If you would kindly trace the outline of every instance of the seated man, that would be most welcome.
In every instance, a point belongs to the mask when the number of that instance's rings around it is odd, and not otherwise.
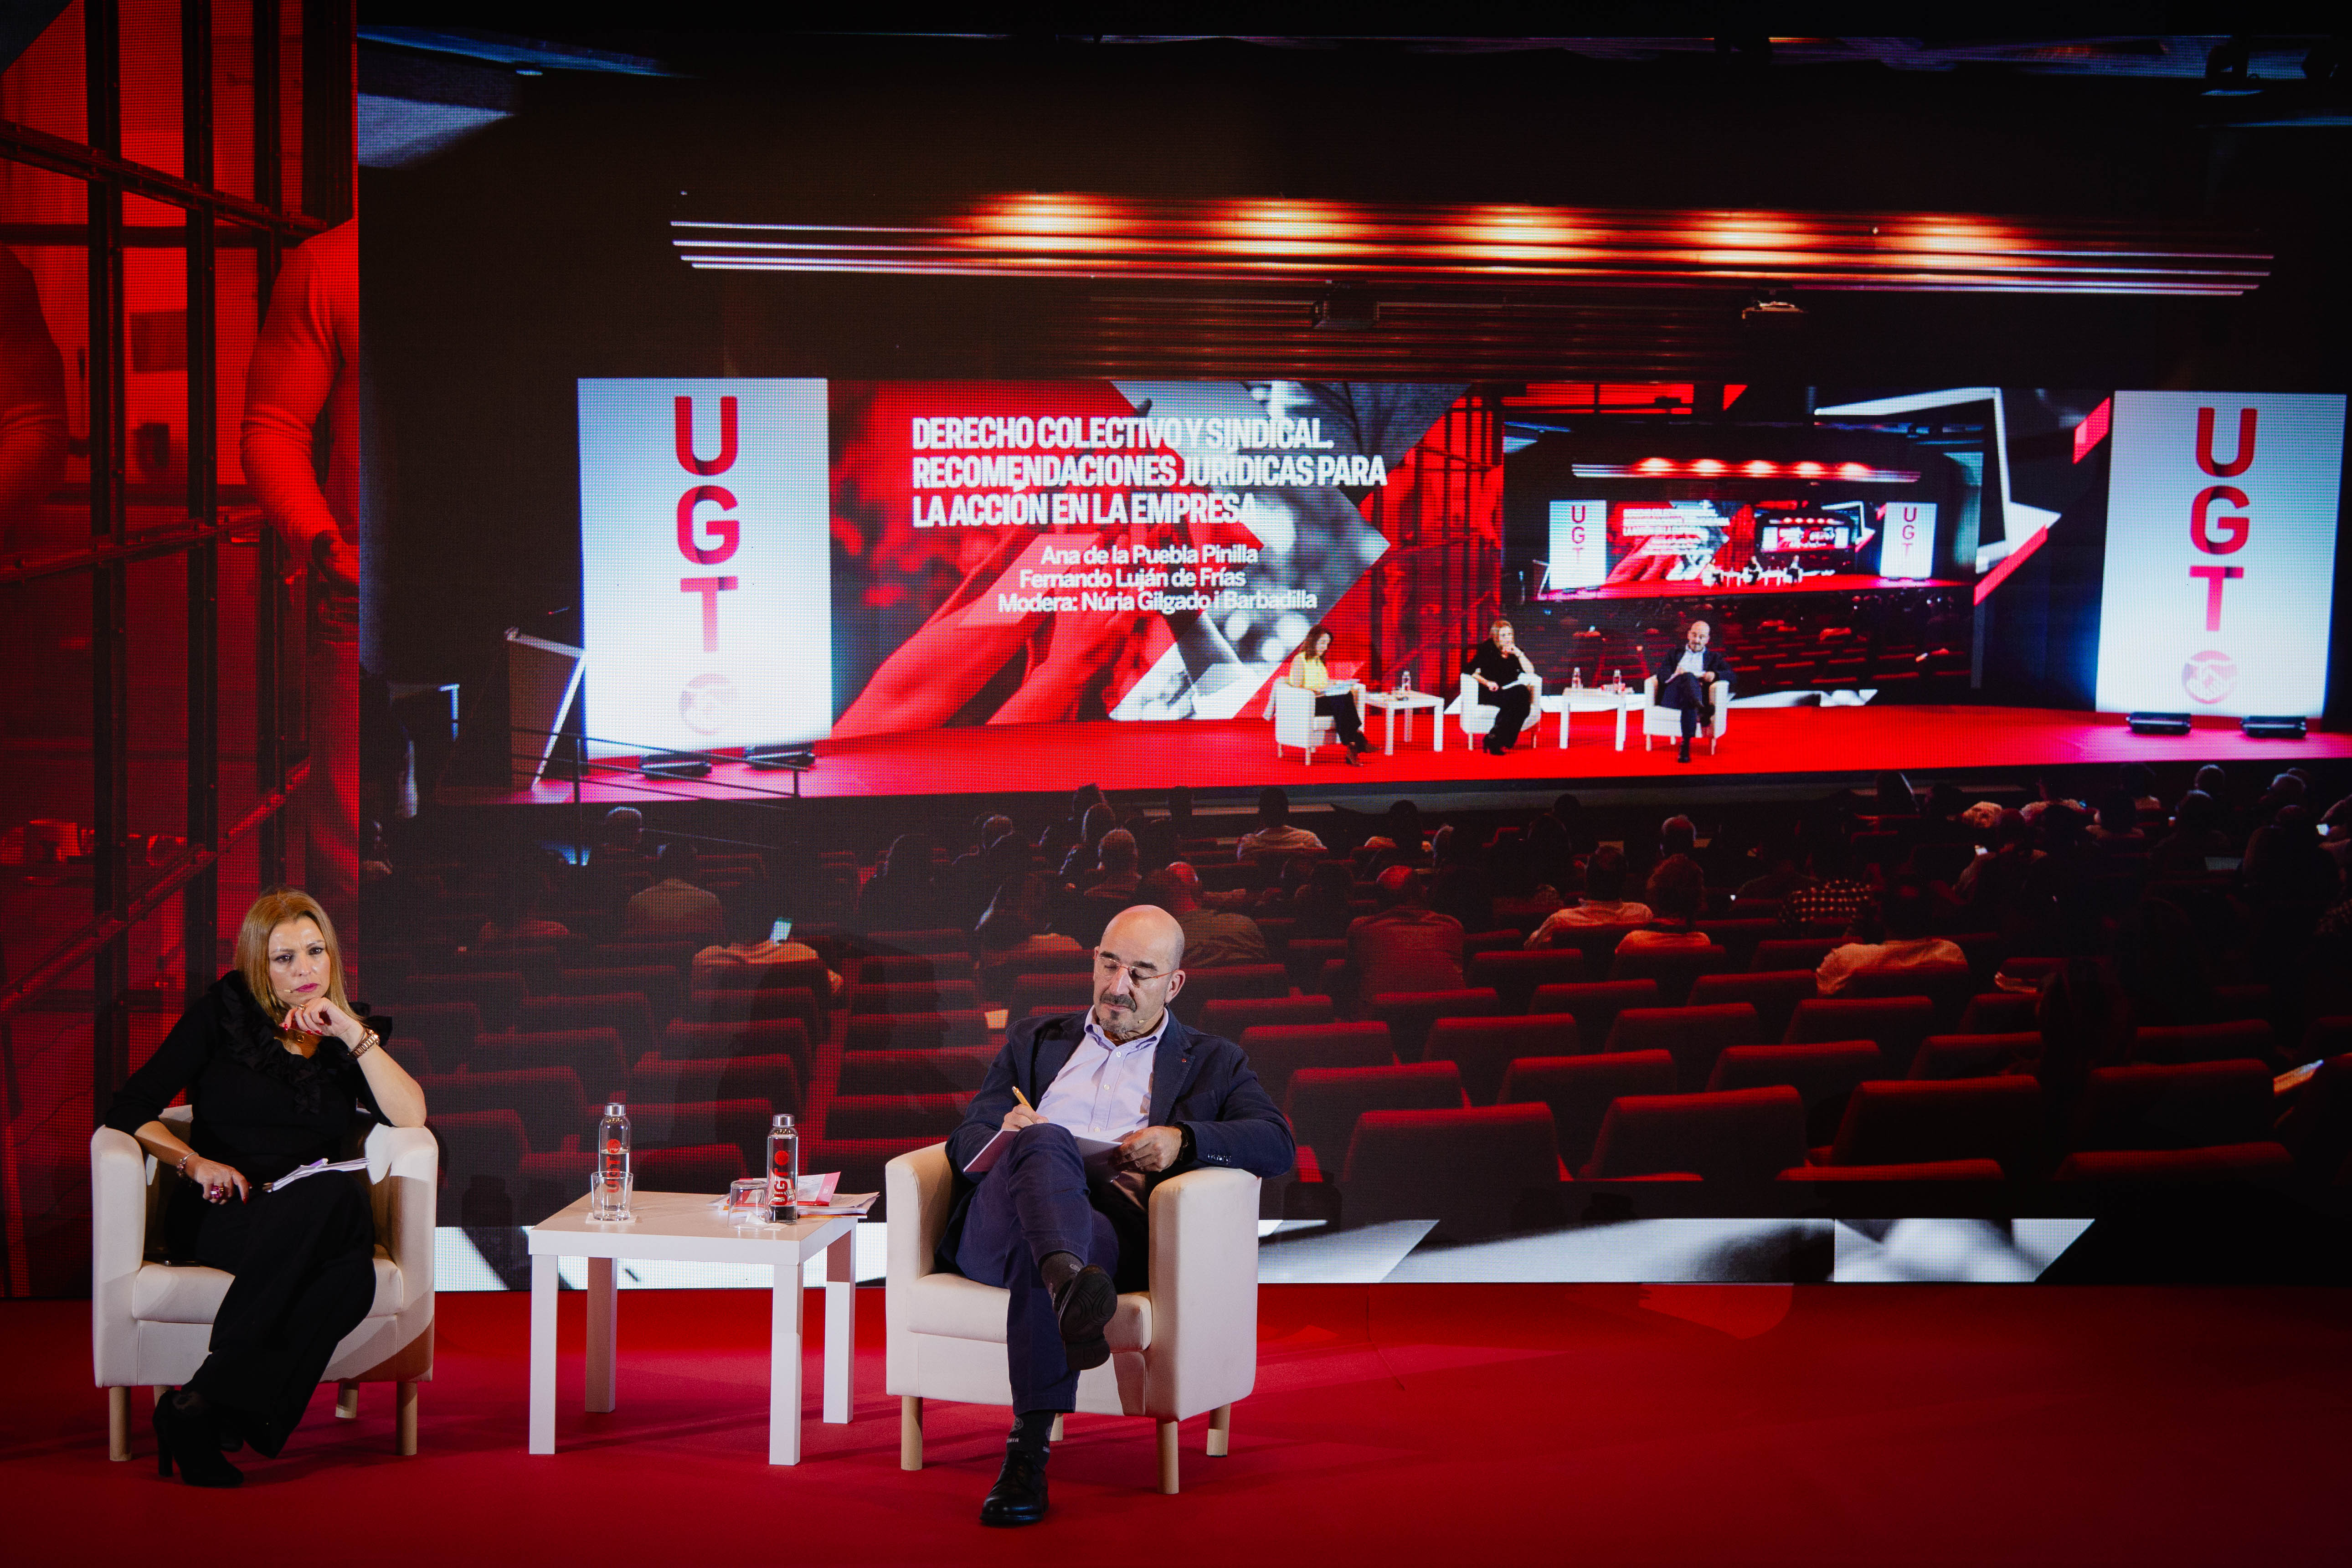
[[[1554,912],[1528,937],[1524,946],[1532,950],[1561,945],[1570,928],[1646,923],[1654,918],[1650,905],[1622,899],[1627,873],[1622,849],[1604,844],[1587,859],[1585,897],[1578,903]]]
[[[1198,873],[1186,862],[1175,861],[1142,879],[1139,895],[1172,914],[1182,928],[1187,961],[1201,969],[1265,964],[1273,961],[1263,931],[1255,920],[1236,910],[1208,907],[1202,902]]]
[[[1925,879],[1905,875],[1889,883],[1878,903],[1885,941],[1877,943],[1849,942],[1833,949],[1822,961],[1816,973],[1818,993],[1824,997],[1838,994],[1856,974],[1967,964],[1966,952],[1951,942],[1927,934],[1934,912],[1932,891]]]
[[[1409,868],[1392,867],[1381,872],[1375,884],[1381,907],[1378,912],[1354,920],[1347,931],[1350,960],[1361,994],[1367,997],[1381,992],[1412,992],[1461,989],[1465,984],[1464,968],[1465,928],[1457,918],[1428,909],[1419,879]]]
[[[1290,824],[1290,804],[1286,792],[1277,786],[1262,790],[1257,811],[1260,827],[1238,839],[1235,859],[1244,861],[1275,860],[1302,853],[1323,854],[1326,847],[1317,834]]]
[[[1713,942],[1708,934],[1694,928],[1703,908],[1705,894],[1704,878],[1699,865],[1684,854],[1671,855],[1654,868],[1645,893],[1655,918],[1652,923],[1627,933],[1618,944],[1618,952],[1707,948]]]
[[[1718,652],[1708,646],[1712,629],[1705,620],[1694,620],[1687,628],[1685,645],[1654,672],[1657,682],[1655,705],[1681,710],[1681,738],[1676,760],[1684,763],[1691,761],[1691,742],[1703,721],[1712,731],[1714,721],[1714,686],[1719,682],[1728,685],[1731,673]]]
[[[941,1267],[1009,1291],[1006,1349],[1015,1416],[1002,1472],[982,1507],[983,1525],[1034,1524],[1045,1513],[1047,1437],[1055,1416],[1074,1409],[1078,1373],[1109,1359],[1106,1332],[1121,1289],[1142,1289],[1148,1279],[1148,1194],[1160,1181],[1202,1164],[1242,1169],[1269,1179],[1292,1168],[1294,1142],[1289,1126],[1233,1042],[1189,1029],[1166,1009],[1182,984],[1183,930],[1166,910],[1140,904],[1112,918],[1097,946],[1091,1011],[1018,1020],[947,1149],[957,1175],[949,1219],[937,1255]],[[961,1173],[1000,1129],[1018,1131],[1009,1149],[976,1181]],[[1099,1169],[1081,1158],[1076,1134],[1119,1145]]]
[[[661,846],[657,860],[664,878],[629,899],[625,908],[624,933],[630,937],[724,936],[724,911],[719,897],[693,883],[698,872],[698,858],[692,845],[683,840],[673,840]]]

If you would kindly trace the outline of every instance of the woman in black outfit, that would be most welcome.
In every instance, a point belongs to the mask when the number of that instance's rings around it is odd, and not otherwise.
[[[185,1385],[156,1404],[153,1419],[161,1472],[169,1476],[175,1458],[191,1485],[238,1486],[242,1474],[221,1456],[245,1444],[274,1458],[300,1418],[339,1342],[363,1320],[374,1294],[373,1214],[365,1188],[352,1174],[323,1172],[271,1193],[266,1184],[314,1160],[338,1158],[349,1136],[373,1121],[420,1127],[426,1117],[423,1091],[348,1007],[332,925],[316,901],[298,889],[267,891],[244,917],[231,969],[197,1001],[110,1103],[103,1124],[133,1136],[147,1152],[188,1179],[174,1184],[163,1222],[167,1254],[236,1275],[215,1317],[207,1359]],[[194,1111],[191,1149],[159,1117],[183,1089]]]
[[[1483,744],[1489,755],[1505,755],[1512,750],[1529,712],[1535,693],[1532,688],[1521,683],[1523,677],[1534,675],[1534,668],[1524,652],[1516,647],[1514,629],[1508,620],[1498,618],[1490,626],[1488,638],[1476,647],[1464,668],[1476,682],[1478,702],[1496,708],[1496,720]]]

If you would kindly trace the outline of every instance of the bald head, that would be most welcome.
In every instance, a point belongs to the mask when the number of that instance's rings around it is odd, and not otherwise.
[[[1151,905],[1135,905],[1120,912],[1107,924],[1096,952],[1093,1016],[1097,1026],[1115,1041],[1148,1034],[1159,1026],[1168,1004],[1181,988],[1184,934],[1181,923],[1166,910]]]

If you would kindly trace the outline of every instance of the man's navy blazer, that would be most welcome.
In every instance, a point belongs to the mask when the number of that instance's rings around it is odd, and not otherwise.
[[[1241,1169],[1268,1179],[1286,1173],[1294,1164],[1295,1141],[1289,1123],[1261,1084],[1239,1046],[1223,1037],[1190,1029],[1171,1014],[1154,1052],[1149,1125],[1191,1129],[1194,1155],[1149,1177],[1147,1191],[1170,1176],[1201,1167]],[[1004,1116],[1015,1104],[1015,1086],[1035,1107],[1083,1040],[1087,1014],[1082,1011],[1018,1020],[947,1147],[956,1184],[950,1215],[937,1254],[941,1267],[951,1269],[975,1182],[962,1169],[998,1131]]]
[[[1711,644],[1701,651],[1702,669],[1727,683],[1731,682],[1732,671],[1715,646]],[[1672,678],[1687,648],[1685,645],[1676,645],[1666,653],[1654,673],[1662,689]]]

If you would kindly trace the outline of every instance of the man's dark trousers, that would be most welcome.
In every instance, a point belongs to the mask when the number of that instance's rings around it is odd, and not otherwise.
[[[1707,688],[1696,674],[1683,673],[1673,676],[1661,686],[1657,700],[1658,706],[1681,710],[1681,733],[1685,741],[1696,735],[1702,713],[1707,707]]]
[[[1068,1365],[1051,1295],[1039,1275],[1038,1262],[1055,1251],[1066,1251],[1118,1278],[1125,1228],[1139,1241],[1144,1230],[1142,1211],[1114,1188],[1090,1194],[1086,1166],[1072,1134],[1064,1127],[1041,1121],[1021,1130],[1002,1159],[978,1181],[956,1252],[957,1268],[967,1278],[1010,1291],[1006,1337],[1008,1370],[1015,1412],[1073,1410],[1078,1373]],[[1118,1225],[1106,1209],[1116,1204],[1133,1211],[1131,1225]]]

